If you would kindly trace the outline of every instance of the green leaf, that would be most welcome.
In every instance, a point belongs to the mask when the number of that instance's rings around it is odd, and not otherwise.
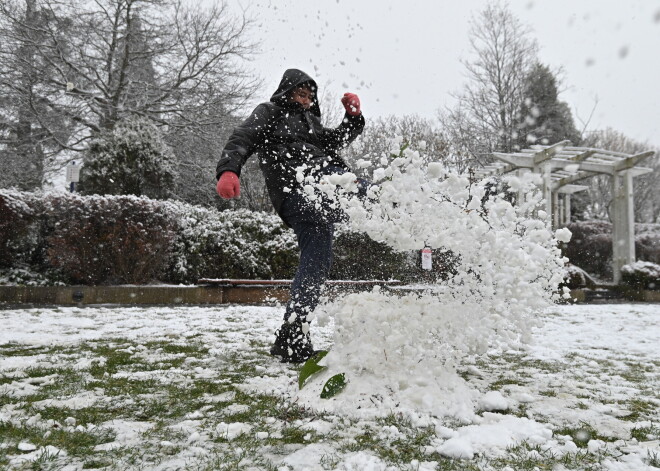
[[[321,398],[326,399],[333,397],[344,389],[346,385],[345,374],[341,373],[336,375],[335,375],[328,379],[324,386],[320,396]]]
[[[307,379],[311,376],[325,369],[327,367],[318,365],[318,362],[327,355],[328,351],[319,351],[317,354],[307,360],[304,364],[300,371],[299,376],[299,389],[302,389]]]

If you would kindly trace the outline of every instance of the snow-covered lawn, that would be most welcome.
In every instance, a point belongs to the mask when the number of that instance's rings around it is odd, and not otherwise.
[[[466,358],[456,367],[478,399],[471,414],[436,416],[406,408],[347,413],[327,405],[342,403],[342,393],[332,399],[311,401],[305,389],[298,391],[297,366],[281,364],[266,354],[275,328],[279,325],[282,307],[249,306],[125,308],[110,307],[13,309],[0,311],[0,469],[212,470],[217,469],[313,470],[433,470],[549,470],[577,469],[641,471],[660,467],[660,305],[633,304],[555,306],[545,313],[543,326],[534,330],[533,343],[523,351],[489,351],[488,355]],[[316,348],[332,347],[333,322],[312,327]],[[363,398],[377,404],[378,390]]]

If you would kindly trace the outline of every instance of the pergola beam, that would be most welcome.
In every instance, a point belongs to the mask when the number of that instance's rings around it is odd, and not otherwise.
[[[585,191],[589,189],[589,187],[584,185],[565,185],[561,187],[554,190],[555,192],[565,194],[573,194],[581,191]]]
[[[573,175],[561,178],[554,183],[554,188],[557,189],[562,187],[593,176],[598,174],[594,172],[579,172]]]
[[[581,162],[585,160],[595,154],[596,154],[597,151],[593,149],[588,150],[575,155],[572,157],[569,159],[575,162]]]
[[[654,155],[656,153],[653,151],[648,151],[643,153],[637,154],[620,161],[616,163],[615,167],[615,171],[622,171],[627,170],[633,168],[636,164],[645,159]]]
[[[569,140],[564,140],[550,146],[538,152],[534,155],[533,160],[535,166],[539,165],[544,162],[551,159],[558,151],[562,150],[566,146],[571,144]]]

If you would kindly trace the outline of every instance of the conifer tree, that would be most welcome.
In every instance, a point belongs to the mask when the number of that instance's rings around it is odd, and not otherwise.
[[[549,145],[564,140],[570,140],[573,145],[578,145],[580,141],[580,136],[575,126],[569,106],[564,102],[559,100],[559,94],[557,80],[549,67],[537,62],[526,77],[523,98],[518,115],[517,149],[521,149],[533,144]]]

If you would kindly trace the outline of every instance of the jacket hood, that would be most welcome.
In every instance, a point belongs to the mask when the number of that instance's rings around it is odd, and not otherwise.
[[[317,116],[321,116],[318,100],[318,87],[316,83],[309,75],[302,71],[297,69],[287,69],[284,73],[280,83],[275,93],[271,96],[270,101],[284,107],[290,107],[291,105],[288,99],[290,92],[297,87],[303,84],[309,84],[313,87],[315,94],[313,102],[310,111]]]

